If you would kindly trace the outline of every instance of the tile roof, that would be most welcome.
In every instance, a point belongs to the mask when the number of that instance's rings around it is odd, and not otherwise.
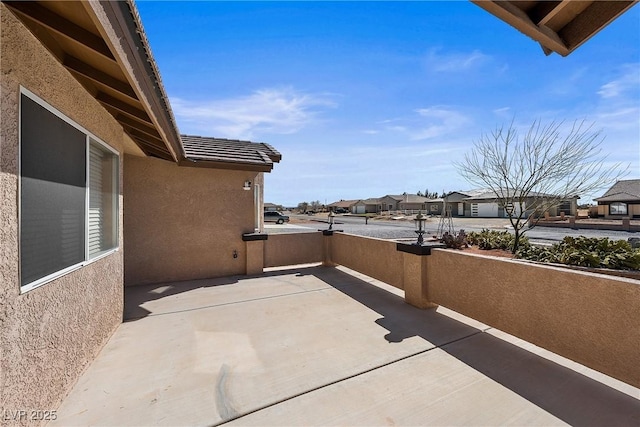
[[[282,155],[269,144],[246,141],[187,135],[181,135],[185,156],[184,165],[231,169],[260,171],[269,172],[273,167],[273,163],[281,161]]]
[[[327,206],[333,207],[337,207],[348,208],[357,203],[360,200],[342,200],[331,203]]]
[[[380,203],[380,198],[369,198],[367,199],[361,199],[356,202],[357,205],[364,205],[362,204],[371,205],[376,204],[376,205]]]
[[[390,197],[402,203],[423,203],[427,202],[431,200],[426,197],[417,195],[415,194],[403,194],[401,195],[391,195],[387,196]]]
[[[633,179],[631,180],[624,180],[618,181],[601,197],[593,199],[599,201],[640,201],[640,179]]]

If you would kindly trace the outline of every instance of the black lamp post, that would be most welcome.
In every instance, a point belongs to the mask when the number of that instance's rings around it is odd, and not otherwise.
[[[421,214],[420,210],[417,216],[416,216],[414,220],[416,228],[415,232],[418,236],[417,243],[415,244],[419,245],[423,245],[423,234],[425,233],[424,226],[426,221],[426,217]]]

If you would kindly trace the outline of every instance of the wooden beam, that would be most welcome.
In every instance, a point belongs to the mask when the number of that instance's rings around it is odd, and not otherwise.
[[[562,4],[562,1],[540,1],[542,2],[537,2],[537,4],[529,10],[526,11],[527,14],[534,23],[538,25],[547,17],[557,8]]]
[[[159,149],[158,147],[151,144],[134,136],[129,134],[132,139],[140,148],[146,155],[152,154],[160,158],[167,160],[173,161],[173,159],[169,153]]]
[[[558,33],[565,41],[570,49],[574,50],[602,29],[635,4],[639,0],[619,1],[615,1],[595,1],[572,21],[561,29]]]
[[[96,83],[102,86],[105,86],[129,98],[134,101],[138,101],[137,97],[130,85],[99,70],[72,56],[67,55],[64,59],[63,64],[66,68],[74,74],[83,76]]]
[[[171,153],[166,148],[165,142],[161,139],[150,136],[139,131],[134,128],[128,126],[124,126],[128,128],[128,134],[141,140],[147,141],[150,144],[152,144],[162,150],[167,152],[167,154]]]
[[[544,25],[557,32],[585,10],[594,2],[592,1],[586,1],[576,0],[570,1],[564,0],[546,14],[538,23],[538,25]]]
[[[547,48],[554,51],[563,56],[569,55],[570,51],[562,39],[552,30],[544,26],[539,27],[533,22],[525,12],[508,1],[496,1],[470,0],[475,4],[480,7],[509,24],[523,33],[537,41]]]
[[[123,125],[133,128],[147,135],[162,141],[162,137],[156,129],[150,126],[145,125],[138,120],[134,120],[123,114],[118,114],[117,111],[114,115],[115,119]]]
[[[111,107],[116,110],[126,115],[135,119],[140,120],[145,124],[153,126],[153,124],[151,120],[145,111],[135,107],[109,95],[103,92],[98,92],[96,99],[102,104]]]
[[[57,33],[64,37],[93,51],[114,62],[115,59],[110,50],[102,38],[68,20],[35,2],[31,1],[8,1],[4,3],[21,16],[25,17]]]

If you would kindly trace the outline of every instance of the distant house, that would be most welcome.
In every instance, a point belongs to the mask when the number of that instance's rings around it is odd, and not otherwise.
[[[444,203],[444,199],[442,198],[436,198],[434,199],[428,199],[425,203],[425,211],[427,214],[434,215],[441,215],[443,212]]]
[[[387,195],[377,198],[372,198],[356,201],[350,205],[350,211],[353,213],[378,213],[390,211],[415,210],[421,210],[426,211],[427,207],[428,198],[414,194],[405,194],[399,195]]]
[[[601,197],[594,199],[598,204],[598,216],[610,218],[631,217],[640,217],[640,179],[633,179],[631,180],[622,180],[618,181]]]
[[[265,211],[276,211],[278,210],[278,206],[272,203],[266,203],[266,201],[263,205],[264,212]]]
[[[399,203],[403,196],[386,195],[376,199],[379,200],[379,207],[378,212],[385,211],[394,211],[399,209]]]
[[[487,189],[473,189],[464,191],[457,191],[449,193],[445,199],[448,207],[451,210],[452,216],[467,217],[502,218],[508,217],[508,207],[502,206],[498,200],[495,192]],[[561,201],[558,206],[551,207],[548,211],[551,216],[557,216],[562,214],[575,216],[577,211],[577,195]],[[531,192],[524,200],[523,205],[526,216],[533,214],[533,210],[528,207],[533,205],[535,199],[551,199],[557,196]],[[513,208],[516,215],[520,214],[520,206],[514,204]]]
[[[395,195],[387,196],[392,198],[397,201],[397,210],[419,210],[426,211],[427,207],[427,202],[431,199],[415,194],[408,194],[407,193],[400,195]]]
[[[360,200],[339,200],[341,201],[334,202],[328,205],[327,204],[327,208],[331,211],[334,212],[339,209],[343,209],[353,213],[351,208]]]
[[[363,200],[358,200],[353,206],[352,204],[351,212],[355,214],[374,213],[378,213],[381,208],[380,198],[370,198]]]
[[[487,190],[482,189],[480,190],[456,191],[449,192],[443,200],[443,204],[446,203],[447,209],[451,210],[451,215],[455,217],[456,216],[471,216],[470,207],[465,215],[465,207],[464,200],[471,197],[481,194]]]

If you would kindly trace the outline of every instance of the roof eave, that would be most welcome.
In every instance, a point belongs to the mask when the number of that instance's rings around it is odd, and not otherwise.
[[[273,168],[273,164],[260,164],[241,162],[232,162],[216,161],[183,157],[178,163],[179,166],[219,169],[244,171],[261,172],[270,172]]]
[[[553,51],[563,56],[567,56],[604,28],[639,1],[637,0],[580,2],[569,0],[550,2],[531,2],[480,0],[470,0],[475,4],[492,14],[539,43],[547,56]],[[532,3],[538,3],[526,10],[522,10]]]
[[[87,12],[95,22],[98,30],[121,66],[128,81],[138,98],[143,104],[148,114],[162,138],[173,160],[177,162],[185,155],[179,136],[179,132],[160,78],[159,72],[153,58],[134,4],[130,0],[113,2],[109,1],[93,2],[82,2]]]

